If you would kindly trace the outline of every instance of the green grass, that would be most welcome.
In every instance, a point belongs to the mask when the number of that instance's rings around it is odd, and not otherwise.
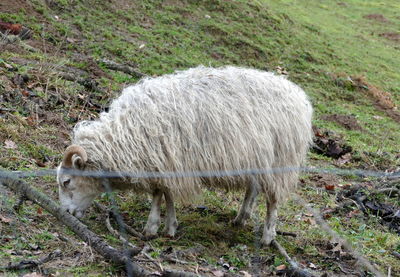
[[[378,35],[385,32],[398,32],[400,25],[398,18],[400,4],[395,0],[376,0],[372,1],[352,0],[346,2],[314,0],[310,1],[286,0],[279,1],[251,0],[152,1],[148,0],[131,3],[124,1],[62,0],[52,10],[42,1],[32,1],[32,11],[25,9],[16,14],[0,13],[0,20],[20,23],[32,29],[37,52],[29,52],[15,46],[0,52],[0,96],[7,97],[12,92],[13,101],[1,103],[2,107],[16,109],[10,114],[0,118],[0,169],[23,170],[39,167],[40,162],[53,169],[60,160],[61,152],[69,140],[67,135],[76,121],[96,116],[96,112],[83,105],[85,97],[93,97],[98,103],[105,104],[127,84],[135,82],[139,79],[123,73],[108,70],[100,63],[97,68],[105,73],[101,77],[92,75],[106,95],[88,90],[78,84],[61,79],[53,67],[68,66],[92,72],[90,59],[107,58],[132,65],[147,75],[159,75],[199,65],[218,66],[232,64],[273,71],[283,67],[289,74],[288,78],[301,85],[309,95],[314,107],[314,126],[334,131],[353,148],[353,159],[348,166],[384,170],[400,166],[400,139],[399,124],[375,107],[369,97],[352,86],[339,84],[349,76],[364,76],[369,83],[390,93],[394,102],[400,106],[399,44]],[[229,222],[234,218],[239,205],[240,194],[225,194],[207,191],[201,204],[207,206],[208,210],[200,211],[193,206],[178,205],[179,239],[157,238],[151,242],[153,258],[157,258],[169,246],[185,251],[200,244],[209,248],[200,252],[198,257],[217,267],[220,258],[240,269],[246,267],[254,253],[267,258],[266,266],[272,270],[285,261],[273,250],[256,248],[259,234],[253,230],[262,223],[266,204],[261,200],[259,215],[245,228],[233,228]],[[351,242],[355,248],[385,270],[391,265],[393,274],[400,273],[400,267],[390,252],[400,248],[397,235],[383,227],[373,216],[349,218],[339,213],[328,220],[331,227]],[[311,261],[324,270],[339,270],[334,262],[323,260],[329,239],[318,227],[304,221],[304,210],[290,200],[280,211],[279,229],[298,233],[298,238],[278,238],[291,254],[301,261]],[[71,231],[39,216],[35,207],[22,210],[15,223],[23,226],[34,220],[35,234],[29,239],[34,243],[42,243],[52,250],[51,233],[58,232],[73,238]],[[129,217],[129,224],[138,229],[143,228],[150,205],[146,197],[121,194],[120,210]],[[299,193],[317,207],[336,207],[335,196],[317,187],[308,176],[304,176],[305,184]],[[117,269],[110,269],[108,264],[98,265],[88,259],[87,263],[63,271],[78,276],[83,274],[114,275]],[[66,126],[50,121],[32,125],[29,118],[35,111],[34,105],[40,100],[47,104],[39,108],[59,116]],[[330,114],[353,115],[363,130],[348,130],[335,123],[324,120],[324,116]],[[17,73],[29,75],[31,89],[37,96],[33,99],[26,99],[11,81]],[[110,235],[95,211],[87,220],[91,228],[104,236],[112,245],[118,245],[118,241]],[[17,259],[4,250],[26,247],[18,241],[0,244],[0,257],[9,260]],[[310,164],[317,166],[334,167],[334,160],[310,152]],[[41,188],[55,197],[55,181],[50,177],[36,181]],[[372,13],[383,14],[390,22],[381,22],[363,17]],[[17,144],[16,150],[3,148],[5,140],[11,140]],[[18,64],[12,58],[23,58],[40,64]],[[358,178],[342,177],[343,182],[361,182]],[[4,63],[12,65],[17,72],[6,69]],[[11,226],[6,225],[4,233],[11,232]],[[12,206],[11,202],[4,202],[6,207]],[[84,59],[76,58],[76,54],[83,55]],[[383,199],[399,205],[398,201]],[[130,240],[139,243],[134,237]]]

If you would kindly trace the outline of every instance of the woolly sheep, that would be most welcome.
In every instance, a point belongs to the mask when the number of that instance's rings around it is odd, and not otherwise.
[[[234,67],[210,68],[202,66],[155,78],[146,78],[134,85],[124,89],[121,96],[112,102],[109,112],[101,114],[98,120],[80,123],[74,128],[72,145],[66,149],[63,160],[58,168],[57,181],[59,185],[59,195],[62,208],[80,217],[96,196],[105,190],[100,178],[68,175],[63,169],[96,170],[126,172],[172,172],[217,171],[252,169],[264,169],[301,166],[312,139],[311,119],[312,107],[303,90],[283,77],[258,70]],[[298,172],[288,171],[270,174],[246,175],[207,178],[185,177],[138,179],[126,177],[108,179],[111,189],[131,189],[152,194],[152,206],[144,231],[145,236],[156,236],[160,223],[160,206],[164,195],[167,209],[165,229],[169,236],[174,236],[177,226],[174,204],[175,200],[190,202],[205,187],[217,187],[229,190],[246,190],[245,198],[234,223],[242,226],[249,217],[257,195],[260,191],[266,196],[267,214],[261,242],[268,246],[276,235],[277,205],[284,200],[295,187],[298,179]]]

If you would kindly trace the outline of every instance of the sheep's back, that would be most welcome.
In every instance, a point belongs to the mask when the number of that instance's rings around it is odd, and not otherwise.
[[[117,171],[137,171],[176,172],[227,170],[285,167],[298,167],[303,160],[311,139],[311,106],[305,94],[299,87],[282,77],[256,70],[231,67],[216,69],[200,67],[155,78],[142,80],[138,84],[124,89],[123,94],[111,104],[109,112],[101,114],[100,119],[93,122],[80,124],[75,130],[75,142],[81,145],[87,150],[89,157],[103,169]],[[297,173],[291,172],[257,176],[257,180],[266,192],[276,192],[278,199],[283,198],[297,180]],[[203,180],[199,178],[171,178],[156,181],[161,186],[167,186],[180,198],[187,199],[198,191]],[[244,188],[249,182],[248,176],[218,178],[215,183],[230,189]],[[147,180],[139,182],[144,189],[150,189],[153,184]]]

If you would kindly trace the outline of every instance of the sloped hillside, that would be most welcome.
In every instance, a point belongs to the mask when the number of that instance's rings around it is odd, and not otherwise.
[[[220,66],[231,64],[267,70],[282,74],[303,87],[310,97],[315,110],[314,120],[316,145],[310,153],[308,164],[319,168],[361,169],[383,172],[398,172],[400,168],[400,73],[399,69],[400,59],[400,4],[395,0],[308,1],[202,0],[129,1],[125,0],[1,0],[0,9],[0,170],[31,170],[57,167],[62,152],[69,143],[71,129],[80,120],[96,118],[124,86],[134,83],[144,76],[154,76],[200,65]],[[240,275],[266,276],[283,272],[285,260],[276,250],[258,247],[259,226],[265,213],[265,202],[259,199],[260,209],[246,228],[233,227],[230,223],[237,211],[242,194],[205,190],[203,199],[191,206],[178,205],[179,230],[176,239],[162,237],[146,242],[132,236],[131,242],[146,247],[147,254],[137,257],[139,265],[154,271],[160,271],[160,266],[200,273],[207,276]],[[392,276],[400,275],[400,253],[399,181],[326,173],[309,173],[302,175],[298,193],[321,212],[333,230],[350,241],[353,247],[385,273],[390,269]],[[43,265],[42,274],[64,275],[119,276],[124,274],[121,269],[106,262],[39,206],[26,202],[17,213],[13,208],[19,198],[0,186],[0,267],[10,262],[36,258],[59,248],[64,255]],[[296,233],[296,237],[278,236],[278,240],[297,261],[317,274],[327,272],[337,276],[359,276],[366,271],[355,264],[357,260],[321,230],[312,215],[292,199],[280,211],[278,230]],[[150,206],[147,196],[120,192],[118,200],[123,217],[128,224],[138,230],[143,228]],[[113,245],[121,244],[104,225],[104,213],[92,207],[83,222]],[[58,198],[55,177],[27,178],[27,181],[54,198]],[[8,276],[19,276],[19,271],[3,271]],[[105,194],[99,201],[106,204],[109,199]]]

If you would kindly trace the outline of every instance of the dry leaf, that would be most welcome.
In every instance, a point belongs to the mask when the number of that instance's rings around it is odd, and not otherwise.
[[[325,187],[326,190],[333,191],[335,190],[335,185],[331,184],[326,184]]]
[[[69,43],[74,43],[77,41],[75,39],[68,37],[67,36],[66,41]]]
[[[33,272],[34,273],[29,273],[25,275],[22,276],[24,277],[45,277],[45,276],[39,273]]]
[[[5,144],[4,148],[9,149],[16,149],[17,147],[17,145],[15,144],[16,143],[10,140],[5,140],[4,144]]]
[[[332,214],[335,210],[331,208],[325,208],[321,213],[323,218],[326,219],[331,218]]]
[[[347,218],[351,218],[356,215],[360,214],[360,210],[353,210],[349,212],[346,216]]]
[[[339,257],[345,255],[343,254],[347,254],[343,251],[342,250],[342,244],[339,242],[332,250],[333,253],[337,253]]]
[[[352,158],[351,153],[346,153],[346,154],[342,156],[337,160],[337,164],[339,165],[343,165],[349,162],[350,162],[351,158]]]
[[[21,94],[26,97],[30,96],[30,95],[29,91],[25,90],[23,90],[22,89]]]
[[[5,217],[1,215],[0,216],[0,221],[5,222],[3,223],[8,223],[12,222],[12,219]]]
[[[223,277],[224,275],[224,273],[222,271],[218,270],[214,271],[212,271],[213,275],[217,277]]]
[[[314,264],[310,262],[308,266],[310,268],[315,270],[316,268],[317,270],[317,266]]]
[[[311,225],[315,225],[316,223],[316,221],[314,219],[310,218],[305,218],[304,221],[305,222]]]
[[[282,271],[286,269],[286,265],[284,264],[277,266],[276,269],[278,271]]]
[[[240,271],[241,275],[242,273],[244,277],[251,277],[253,276],[246,271]]]

